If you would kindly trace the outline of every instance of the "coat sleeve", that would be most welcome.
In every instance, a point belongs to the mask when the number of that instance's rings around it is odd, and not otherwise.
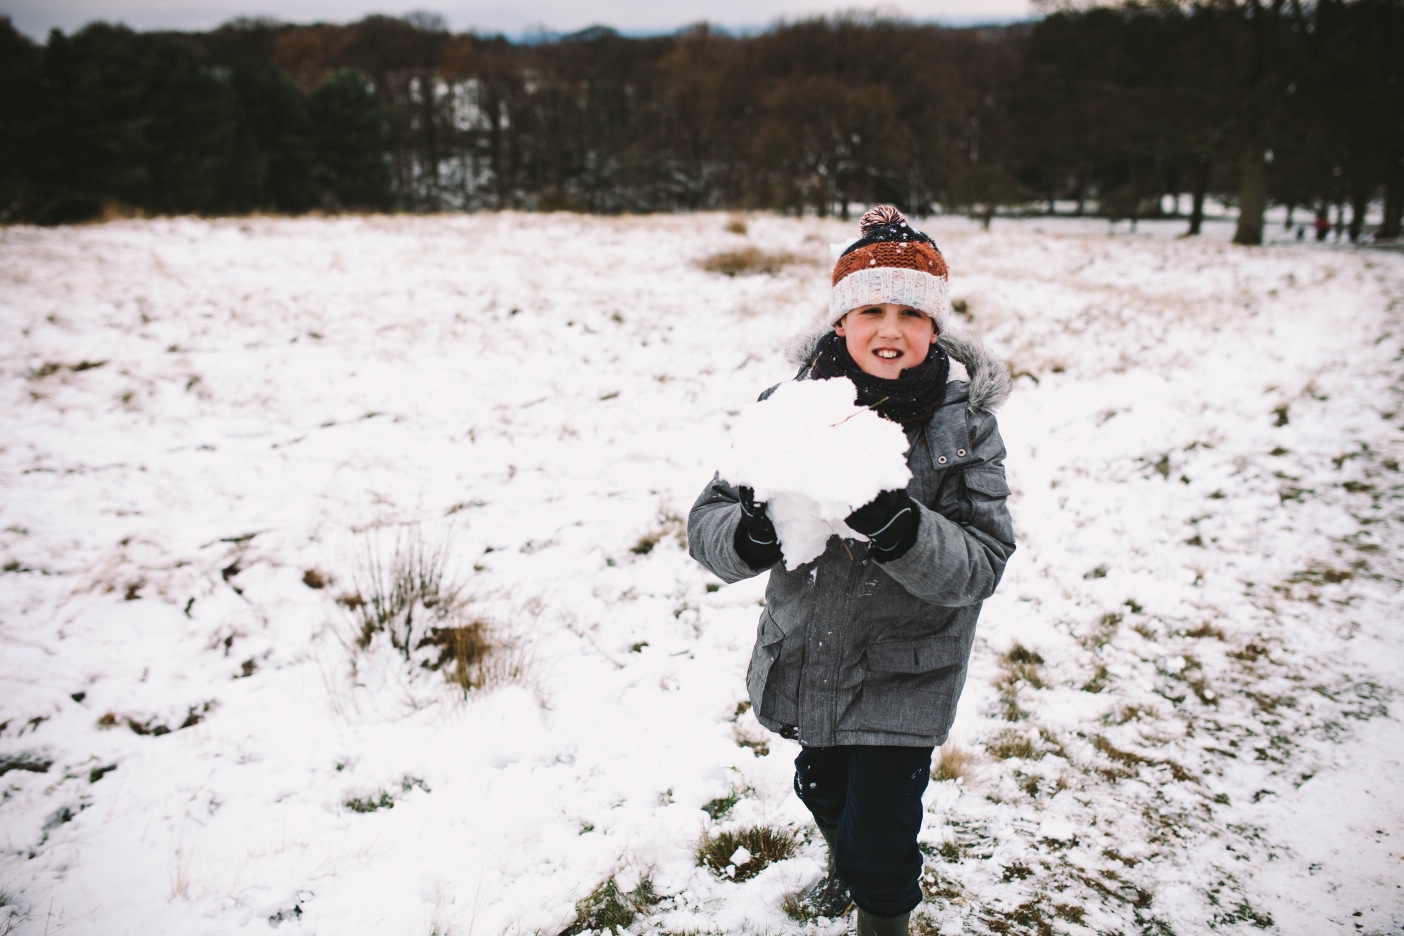
[[[962,468],[962,482],[966,491],[964,508],[959,518],[950,518],[922,504],[917,505],[921,516],[916,543],[906,554],[880,566],[913,596],[942,607],[961,607],[981,602],[993,593],[1015,548],[1012,522],[1005,502],[1010,493],[1002,466],[1006,452],[993,415],[979,414],[971,419],[972,452],[977,457]]]
[[[690,555],[703,566],[728,584],[755,576],[764,570],[756,570],[737,553],[734,542],[741,515],[738,491],[717,474],[707,486],[692,507],[688,519],[688,547]]]

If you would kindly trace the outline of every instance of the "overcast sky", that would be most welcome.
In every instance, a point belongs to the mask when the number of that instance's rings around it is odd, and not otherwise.
[[[452,30],[503,33],[513,38],[540,30],[568,32],[599,23],[627,33],[661,33],[704,20],[718,26],[742,31],[765,27],[780,19],[794,19],[861,8],[873,9],[902,18],[960,25],[1025,18],[1033,15],[1033,0],[899,0],[865,5],[837,0],[594,0],[585,3],[568,0],[379,0],[126,0],[0,0],[0,15],[8,15],[19,30],[41,41],[53,27],[70,33],[94,19],[123,23],[137,30],[170,29],[207,30],[240,16],[269,16],[288,23],[351,22],[373,12],[394,15],[426,10],[443,16]]]

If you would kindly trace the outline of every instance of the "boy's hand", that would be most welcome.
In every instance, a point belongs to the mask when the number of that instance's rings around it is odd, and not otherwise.
[[[766,511],[765,502],[755,502],[753,489],[743,486],[738,489],[741,518],[736,531],[734,542],[737,553],[756,570],[768,568],[781,560],[782,554],[775,528]]]
[[[878,494],[876,498],[850,514],[845,521],[851,529],[868,537],[876,562],[890,561],[905,554],[916,541],[920,515],[915,504],[905,490],[887,490]]]

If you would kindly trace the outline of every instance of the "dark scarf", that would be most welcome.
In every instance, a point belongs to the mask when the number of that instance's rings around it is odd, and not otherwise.
[[[933,344],[925,360],[913,368],[904,369],[896,379],[881,378],[864,372],[849,353],[844,339],[831,331],[820,341],[807,369],[807,376],[813,379],[828,379],[841,376],[849,378],[857,388],[857,404],[872,408],[882,416],[899,423],[906,429],[921,427],[942,404],[949,373],[949,358],[940,344]]]

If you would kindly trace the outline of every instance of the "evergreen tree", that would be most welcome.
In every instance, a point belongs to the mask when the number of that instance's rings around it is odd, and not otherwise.
[[[8,220],[19,215],[35,198],[35,166],[33,158],[33,134],[37,121],[39,48],[16,30],[8,17],[0,17],[0,221]]]
[[[230,74],[230,83],[238,101],[238,140],[229,176],[232,199],[242,211],[257,209],[297,213],[316,206],[316,195],[313,180],[313,126],[307,100],[283,71],[270,64],[250,61],[234,66]]]
[[[309,103],[312,125],[315,181],[322,206],[329,209],[388,210],[394,202],[387,156],[386,111],[366,75],[350,68],[336,70],[312,93]]]

